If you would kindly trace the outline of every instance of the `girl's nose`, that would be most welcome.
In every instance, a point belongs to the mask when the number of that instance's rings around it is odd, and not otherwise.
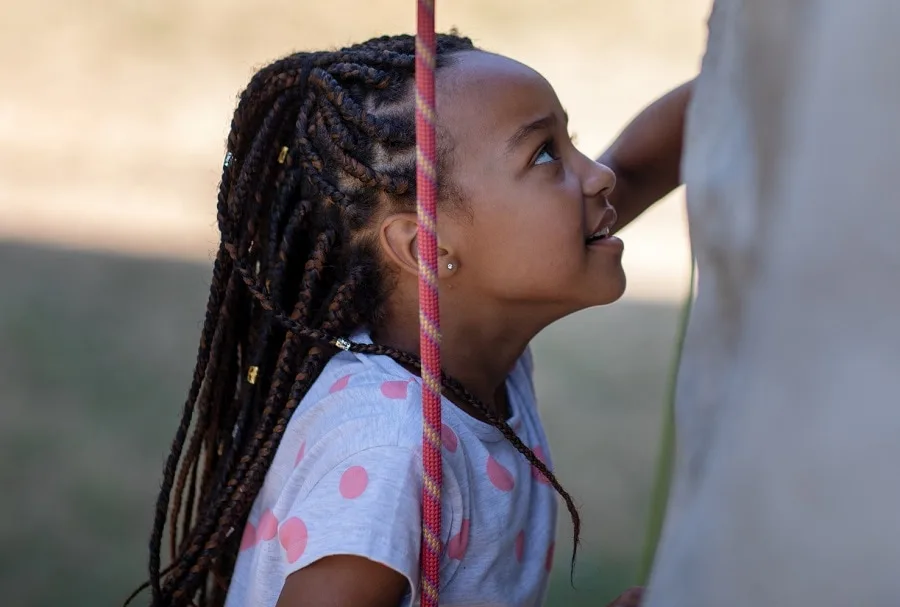
[[[591,161],[583,182],[583,192],[586,197],[609,196],[615,187],[616,181],[615,173],[608,167],[598,162]]]

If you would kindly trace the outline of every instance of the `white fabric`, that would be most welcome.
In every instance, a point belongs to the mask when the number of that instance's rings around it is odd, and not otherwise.
[[[332,359],[295,411],[249,517],[226,605],[230,607],[273,607],[288,575],[326,556],[340,554],[359,555],[387,565],[406,576],[412,588],[418,589],[421,518],[422,464],[421,380],[387,357],[341,353]],[[441,605],[489,605],[522,607],[542,604],[546,591],[555,535],[556,497],[552,488],[495,428],[466,415],[445,399],[443,406],[443,539],[445,550],[441,560]],[[545,459],[550,455],[535,403],[530,352],[525,354],[511,374],[507,383],[513,417],[508,421],[523,441]],[[355,341],[369,341],[365,335],[354,336]]]
[[[686,339],[676,402],[678,454],[667,519],[648,591],[647,607],[895,606],[900,603],[900,214],[897,187],[900,170],[900,4],[895,0],[717,0],[710,19],[708,47],[689,112],[684,163],[691,235],[698,262],[699,288]]]

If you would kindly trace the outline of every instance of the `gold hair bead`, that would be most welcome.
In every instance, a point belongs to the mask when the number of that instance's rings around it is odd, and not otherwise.
[[[284,164],[285,161],[287,157],[289,151],[287,146],[285,146],[281,148],[281,149],[277,160],[279,164]]]
[[[248,370],[247,377],[247,381],[251,384],[255,384],[257,379],[258,371],[258,366],[251,366]]]

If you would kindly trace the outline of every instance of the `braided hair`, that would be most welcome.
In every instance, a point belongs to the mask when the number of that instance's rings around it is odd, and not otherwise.
[[[231,125],[217,205],[217,219],[221,234],[192,382],[163,475],[150,543],[149,579],[133,596],[149,585],[154,606],[223,605],[247,517],[294,410],[339,347],[360,353],[386,355],[414,370],[422,369],[418,356],[381,345],[350,343],[343,337],[364,326],[377,326],[383,319],[387,276],[380,266],[372,238],[361,235],[385,199],[397,209],[415,209],[415,127],[412,94],[415,43],[414,36],[382,37],[335,51],[293,54],[259,70],[241,95]],[[565,501],[573,519],[576,547],[581,523],[572,500],[543,462],[519,439],[505,421],[451,377],[443,375],[444,388],[487,418],[548,480]],[[475,49],[469,39],[454,34],[437,36],[437,69],[452,64],[454,53]],[[161,571],[163,534],[168,521],[169,565]],[[438,175],[445,176],[449,153],[441,149]],[[443,198],[453,191],[451,183],[439,183]]]

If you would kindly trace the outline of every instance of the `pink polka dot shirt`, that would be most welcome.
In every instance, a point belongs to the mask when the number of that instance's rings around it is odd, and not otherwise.
[[[340,353],[332,359],[294,413],[248,519],[226,603],[226,607],[274,607],[288,575],[325,557],[340,554],[358,555],[386,565],[407,577],[411,591],[402,605],[417,605],[420,544],[422,476],[421,451],[421,380],[387,357]],[[441,577],[441,605],[537,606],[543,603],[553,557],[557,504],[552,486],[502,436],[498,430],[465,414],[445,399],[443,403],[443,507]],[[530,352],[526,352],[507,380],[512,416],[508,423],[549,467],[549,451],[535,403]],[[357,334],[355,341],[370,342],[366,334]]]

